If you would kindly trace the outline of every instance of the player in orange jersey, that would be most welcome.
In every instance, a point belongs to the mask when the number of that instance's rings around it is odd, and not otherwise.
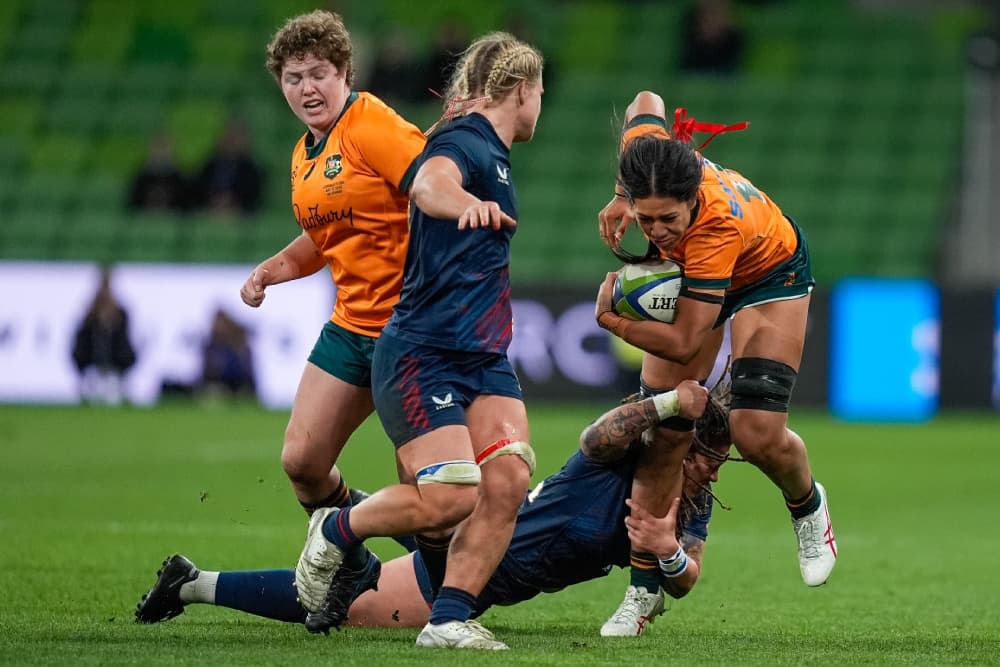
[[[284,438],[282,464],[302,505],[310,515],[318,508],[350,505],[349,491],[335,463],[349,436],[373,410],[370,375],[371,357],[375,342],[399,298],[408,238],[408,192],[415,170],[415,161],[426,141],[422,133],[372,94],[353,92],[352,39],[338,14],[318,10],[289,19],[267,46],[267,67],[277,81],[291,110],[308,128],[293,150],[291,165],[292,210],[302,233],[276,254],[257,265],[241,289],[242,300],[251,307],[261,306],[268,286],[311,275],[327,265],[338,290],[332,318],[325,324],[303,371]],[[364,573],[364,585],[377,576],[378,561],[373,557],[348,565]]]
[[[619,243],[628,223],[635,220],[650,243],[644,259],[669,258],[684,268],[676,320],[671,324],[626,319],[613,312],[611,296],[615,274],[608,274],[597,296],[596,315],[599,325],[645,352],[641,380],[645,393],[658,393],[689,377],[706,378],[722,341],[722,325],[731,318],[732,374],[731,434],[740,453],[764,472],[783,493],[797,535],[800,569],[805,584],[815,586],[825,583],[836,561],[836,545],[828,512],[825,489],[813,480],[804,443],[787,425],[787,411],[802,355],[810,294],[814,284],[807,245],[799,229],[770,198],[740,174],[713,163],[687,145],[692,131],[731,129],[700,125],[677,110],[672,136],[667,130],[664,103],[655,93],[640,92],[628,108],[614,198],[599,214],[602,238],[625,260]],[[637,473],[632,492],[643,505],[662,515],[679,491],[681,463],[691,441],[692,423],[676,420],[672,445],[650,454],[644,476]],[[622,606],[601,630],[604,636],[637,635],[623,608],[656,605],[655,558],[633,551],[631,588]],[[641,588],[641,596],[629,595]]]

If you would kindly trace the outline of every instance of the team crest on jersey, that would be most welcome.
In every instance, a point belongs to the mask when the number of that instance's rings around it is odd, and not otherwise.
[[[341,154],[333,154],[328,157],[325,164],[324,174],[327,178],[332,179],[336,177],[342,170],[342,158]]]

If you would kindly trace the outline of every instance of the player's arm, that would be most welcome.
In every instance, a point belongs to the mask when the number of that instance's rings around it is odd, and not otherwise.
[[[606,277],[599,290],[595,308],[595,316],[598,324],[628,343],[658,357],[682,364],[687,364],[697,355],[707,335],[713,327],[720,313],[725,291],[682,288],[678,300],[676,320],[670,324],[649,320],[638,321],[623,317],[613,311],[612,296],[616,273],[610,272]]]
[[[705,542],[706,541],[683,532],[681,540],[681,545],[688,561],[687,566],[681,575],[674,577],[668,577],[661,571],[661,586],[667,594],[676,599],[683,597],[692,590],[700,575]]]
[[[626,501],[630,509],[630,514],[625,519],[626,528],[632,549],[657,554],[661,573],[661,586],[671,597],[680,598],[687,594],[694,586],[700,574],[704,545],[705,541],[684,533],[680,542],[676,537],[676,518],[681,498],[675,498],[666,516],[660,518],[650,513],[632,499]]]
[[[631,206],[627,195],[617,183],[613,195],[609,202],[599,213],[600,234],[603,240],[613,249],[618,249],[622,238],[628,226],[634,219],[631,215]],[[623,134],[633,122],[644,117],[655,117],[665,124],[666,118],[665,104],[660,96],[650,91],[640,91],[627,108],[624,119]],[[623,136],[623,143],[628,139]]]
[[[498,203],[481,200],[464,189],[462,172],[453,160],[445,156],[435,155],[426,160],[417,172],[410,190],[410,197],[420,210],[430,216],[441,219],[458,219],[458,229],[488,227],[498,231],[502,225],[515,226],[516,221],[501,210]]]
[[[253,271],[240,290],[242,300],[249,306],[258,307],[264,300],[266,286],[278,284],[313,274],[327,264],[325,258],[307,233],[303,232],[276,254],[260,263]]]
[[[594,460],[605,462],[615,461],[625,454],[631,442],[652,426],[669,417],[680,416],[689,419],[697,419],[704,411],[708,396],[707,390],[693,380],[684,380],[676,389],[636,402],[624,404],[604,414],[581,433],[580,446],[584,454]]]

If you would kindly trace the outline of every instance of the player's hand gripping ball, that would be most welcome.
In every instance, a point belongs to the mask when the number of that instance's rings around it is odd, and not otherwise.
[[[626,264],[619,271],[613,287],[612,300],[614,311],[621,316],[637,320],[654,320],[672,324],[676,316],[676,307],[681,284],[682,270],[678,265],[668,261],[637,264]]]

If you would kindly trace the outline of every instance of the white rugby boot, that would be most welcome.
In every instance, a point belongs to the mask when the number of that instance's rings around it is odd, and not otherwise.
[[[835,564],[838,552],[829,512],[826,491],[820,483],[816,482],[815,486],[820,496],[820,505],[816,511],[800,519],[791,519],[798,541],[798,557],[802,579],[806,585],[815,587],[824,584],[828,579]]]
[[[336,545],[326,539],[322,531],[322,522],[339,508],[318,508],[311,516],[305,545],[296,566],[294,582],[300,604],[309,612],[317,613],[323,609],[334,578],[344,559],[344,552]]]
[[[429,623],[425,626],[416,639],[416,646],[435,648],[458,648],[488,650],[506,650],[510,647],[496,639],[492,633],[480,624],[472,620],[462,621],[451,621],[436,625]]]
[[[603,625],[600,632],[602,637],[628,637],[641,635],[646,625],[653,622],[655,618],[664,612],[664,593],[659,587],[655,593],[649,593],[645,587],[637,587],[628,585],[624,599],[617,610]]]

